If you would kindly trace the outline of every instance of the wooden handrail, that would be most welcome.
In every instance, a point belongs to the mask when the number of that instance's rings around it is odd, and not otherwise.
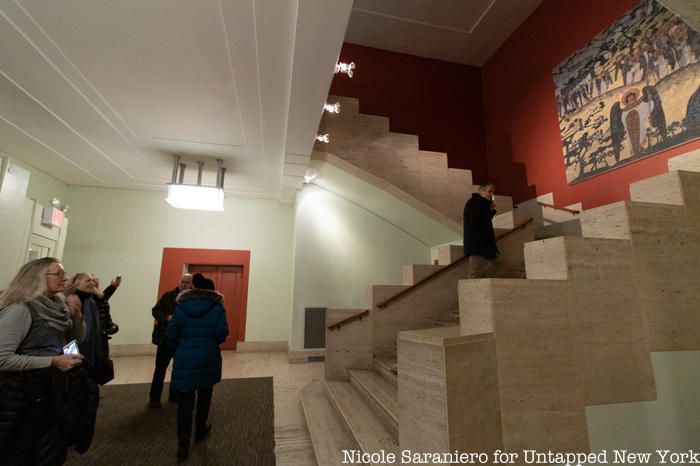
[[[545,207],[547,207],[571,213],[576,215],[580,213],[580,211],[563,207],[558,207],[551,204],[546,203],[542,202],[538,202],[538,205]]]
[[[385,308],[390,304],[401,299],[406,295],[411,293],[420,287],[440,276],[450,270],[451,270],[467,261],[469,257],[463,257],[453,262],[443,268],[436,271],[420,280],[413,285],[401,291],[381,302],[377,304],[377,307],[381,309]],[[513,228],[496,236],[496,242],[506,237],[516,231],[523,228],[534,220],[532,218],[528,218],[517,225]]]
[[[369,315],[370,310],[365,310],[343,320],[331,325],[327,327],[331,331],[336,329],[338,330],[344,326],[348,324],[357,320],[361,320],[364,317]]]

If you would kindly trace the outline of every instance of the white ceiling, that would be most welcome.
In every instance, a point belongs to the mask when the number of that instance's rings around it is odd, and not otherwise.
[[[514,30],[532,13],[543,0],[355,0],[346,35],[346,42],[403,53],[481,67]]]
[[[346,40],[371,46],[462,63],[481,64],[541,0],[354,0],[333,0],[0,0],[0,149],[70,185],[163,189],[172,176],[172,153],[181,153],[188,166],[185,182],[196,181],[196,160],[206,161],[204,184],[215,184],[215,158],[222,158],[227,171],[225,187],[228,194],[290,200],[303,180],[335,64],[347,29]]]
[[[222,158],[227,169],[226,191],[232,194],[290,200],[301,181],[307,164],[353,0],[61,0],[0,0],[0,149],[69,184],[131,188],[164,189],[172,171],[172,153],[181,152],[188,165],[186,181],[194,182],[197,160],[207,161],[204,184],[214,184],[216,158]]]

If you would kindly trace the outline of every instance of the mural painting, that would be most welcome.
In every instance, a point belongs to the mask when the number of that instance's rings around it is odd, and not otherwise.
[[[654,0],[645,0],[554,69],[553,73],[567,182],[573,184],[695,138],[700,137],[700,34]]]

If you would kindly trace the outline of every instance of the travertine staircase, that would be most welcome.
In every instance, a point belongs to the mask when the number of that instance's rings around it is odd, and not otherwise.
[[[407,195],[426,206],[440,213],[460,226],[465,202],[474,190],[471,171],[447,167],[447,154],[419,150],[418,136],[389,132],[389,118],[359,113],[359,103],[357,99],[345,97],[329,96],[329,101],[341,103],[340,114],[324,114],[319,127],[319,133],[329,133],[330,143],[316,142],[312,157],[331,163],[345,162]],[[499,214],[514,210],[511,197],[497,195],[495,199]]]
[[[301,398],[319,465],[346,464],[381,464],[381,452],[467,452],[520,451],[527,449],[585,453],[589,448],[585,406],[656,399],[656,388],[650,358],[650,351],[700,350],[700,292],[695,271],[700,260],[700,172],[700,151],[668,160],[673,171],[630,185],[631,201],[615,203],[580,213],[581,237],[557,237],[535,241],[531,225],[510,236],[501,248],[510,266],[507,273],[513,278],[466,280],[465,266],[456,267],[415,291],[382,307],[383,302],[461,256],[458,246],[441,248],[438,266],[418,265],[405,267],[403,286],[371,286],[366,296],[369,314],[326,334],[326,377],[303,388]],[[378,176],[391,177],[394,169],[360,156],[346,140],[347,159]],[[328,310],[328,326],[357,315],[362,309]],[[355,112],[378,135],[388,135],[388,125]],[[402,187],[427,204],[441,206],[414,185]],[[336,131],[334,155],[344,147]],[[456,221],[456,207],[442,211]],[[526,272],[527,279],[519,278],[519,268]],[[513,217],[511,227],[523,220]],[[359,452],[374,454],[360,458]]]

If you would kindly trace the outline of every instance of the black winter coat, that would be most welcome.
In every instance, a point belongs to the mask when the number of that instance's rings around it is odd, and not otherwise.
[[[103,290],[103,296],[100,298],[96,296],[93,298],[97,306],[99,312],[100,326],[104,334],[112,334],[107,331],[114,325],[111,316],[109,300],[116,290],[116,286],[110,285]]]
[[[164,293],[152,309],[152,314],[155,321],[152,337],[152,343],[159,346],[165,344],[165,331],[169,323],[167,318],[174,313],[176,305],[176,299],[181,290],[177,287],[173,290],[171,290]]]
[[[50,465],[62,465],[65,461],[68,447],[73,445],[80,454],[88,450],[93,437],[99,396],[97,385],[90,380],[83,369],[76,369],[66,372],[61,372],[54,368],[38,370],[2,373],[0,379],[0,465],[21,465],[25,464]]]
[[[480,256],[490,259],[497,257],[499,253],[496,243],[495,235],[492,223],[492,219],[496,212],[495,210],[491,210],[491,201],[474,192],[471,197],[467,202],[464,208],[464,221],[463,225],[464,231],[464,256]]]

